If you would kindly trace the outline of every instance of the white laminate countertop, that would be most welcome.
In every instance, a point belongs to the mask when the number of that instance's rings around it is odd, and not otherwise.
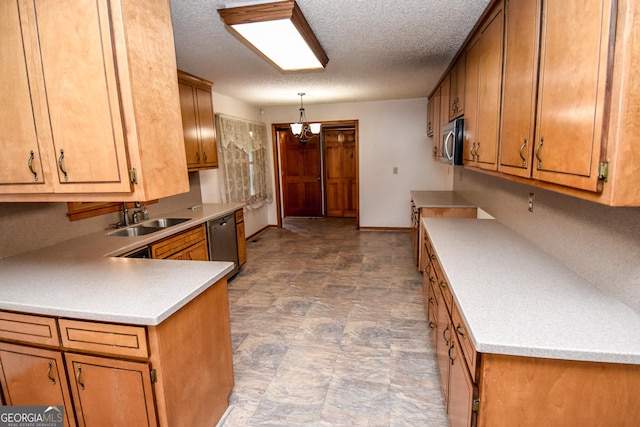
[[[473,208],[477,206],[452,191],[419,191],[415,190],[410,192],[411,197],[413,202],[417,208],[429,207],[430,208],[461,208],[466,207]]]
[[[640,364],[640,315],[615,297],[600,289],[521,236],[494,220],[425,218],[423,222],[432,240],[434,248],[478,352],[585,361]]]
[[[76,238],[54,245],[0,260],[0,309],[71,318],[156,326],[231,271],[234,265],[229,262],[209,262],[120,258],[118,256],[209,220],[221,217],[242,208],[243,204],[232,203],[228,204],[203,204],[198,210],[184,209],[161,215],[162,217],[191,218],[186,222],[152,234],[134,237],[107,236],[108,230]]]

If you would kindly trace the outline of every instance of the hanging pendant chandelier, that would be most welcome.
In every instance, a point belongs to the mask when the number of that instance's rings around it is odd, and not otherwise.
[[[311,123],[307,122],[305,114],[305,110],[303,104],[303,97],[306,93],[298,93],[301,99],[301,105],[299,111],[300,112],[299,121],[295,123],[291,123],[291,128],[292,132],[299,142],[304,145],[312,138],[317,136],[320,132],[321,127],[321,123]]]

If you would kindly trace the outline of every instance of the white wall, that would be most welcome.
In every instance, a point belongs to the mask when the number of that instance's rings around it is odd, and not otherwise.
[[[614,208],[490,176],[456,167],[454,190],[492,215],[498,220],[523,236],[602,289],[614,295],[640,313],[640,208]],[[535,193],[534,212],[528,212],[528,196],[530,192]]]
[[[313,121],[359,120],[359,145],[360,227],[410,227],[410,190],[451,190],[453,183],[453,175],[449,167],[431,160],[431,138],[426,137],[426,98],[355,103],[327,104],[305,104],[306,119]],[[264,120],[269,126],[273,123],[286,123],[297,119],[299,105],[264,108]],[[269,209],[269,224],[277,223],[275,204]],[[392,171],[393,167],[398,167],[398,174],[394,175]]]

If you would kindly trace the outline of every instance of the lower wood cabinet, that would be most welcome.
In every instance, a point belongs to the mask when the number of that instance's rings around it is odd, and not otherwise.
[[[65,358],[68,372],[74,376],[71,385],[74,402],[75,411],[79,426],[157,426],[157,422],[151,380],[149,363],[115,359],[106,357],[97,357],[80,354],[66,353]]]
[[[450,427],[513,427],[561,426],[565,427],[610,426],[637,426],[640,415],[640,406],[636,403],[640,392],[640,365],[566,360],[477,352],[462,313],[454,298],[447,302],[448,293],[454,293],[449,284],[425,229],[423,236],[427,262],[423,274],[425,308],[435,350],[441,385],[445,400]]]
[[[64,362],[61,351],[37,348],[0,342],[0,381],[5,404],[12,406],[64,406],[64,426],[76,426]]]
[[[198,226],[154,243],[150,245],[152,259],[200,260],[203,261],[208,261],[208,252],[206,232],[206,228],[204,224]]]
[[[65,426],[109,427],[118,426],[170,427],[215,426],[228,407],[228,398],[234,384],[227,285],[224,277],[157,326],[132,325],[4,312],[0,312],[0,379],[4,401],[8,405],[60,405],[65,407]],[[55,343],[48,338],[45,345],[37,334],[55,337]]]

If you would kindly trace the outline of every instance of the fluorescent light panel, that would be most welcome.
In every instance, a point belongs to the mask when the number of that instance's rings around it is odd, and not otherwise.
[[[299,8],[294,0],[283,1],[232,8],[221,9],[217,10],[229,30],[241,40],[282,71],[323,70],[329,60],[316,38]]]

